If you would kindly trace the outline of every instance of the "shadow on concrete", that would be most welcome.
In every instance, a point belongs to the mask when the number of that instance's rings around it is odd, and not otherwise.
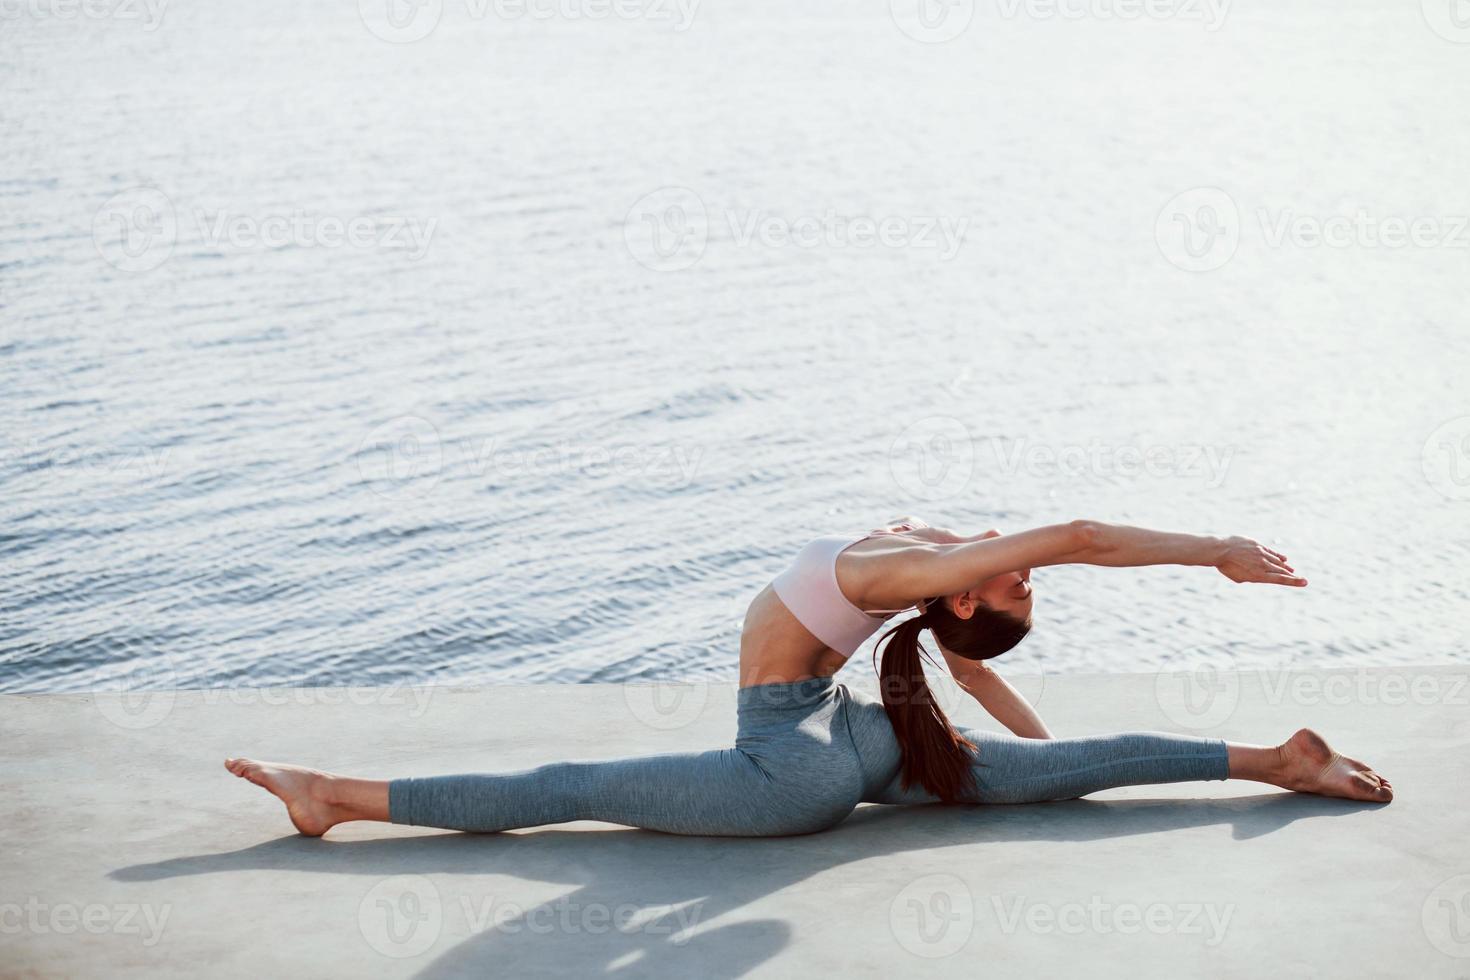
[[[1222,799],[1084,800],[1014,806],[863,806],[836,829],[812,836],[777,838],[686,838],[638,830],[572,831],[551,829],[491,835],[448,833],[347,841],[284,837],[232,852],[193,855],[117,869],[108,876],[119,881],[146,882],[193,875],[268,870],[373,876],[495,874],[531,881],[579,886],[575,891],[501,920],[479,920],[486,926],[423,969],[421,976],[552,975],[572,969],[579,974],[740,976],[773,957],[789,940],[798,923],[779,919],[748,920],[709,929],[700,925],[841,864],[965,845],[967,866],[984,861],[985,842],[1099,841],[1214,825],[1229,825],[1236,841],[1264,836],[1300,819],[1351,814],[1379,807],[1286,792]],[[560,910],[614,909],[632,906],[656,911],[635,930],[568,928]],[[457,895],[441,888],[447,914],[477,915],[459,901],[484,902],[485,895]],[[875,869],[875,875],[895,880],[897,890],[909,882],[907,874]]]

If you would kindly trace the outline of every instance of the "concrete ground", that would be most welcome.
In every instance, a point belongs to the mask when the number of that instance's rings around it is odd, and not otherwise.
[[[1145,728],[1272,743],[1309,724],[1392,779],[1398,798],[1387,808],[1302,796],[1251,783],[1220,782],[1127,788],[1072,802],[1012,807],[862,807],[839,828],[816,836],[778,839],[680,838],[586,822],[484,837],[371,824],[346,824],[319,841],[295,836],[277,801],[220,768],[225,755],[244,754],[378,776],[520,768],[559,758],[591,758],[719,746],[734,736],[733,690],[727,685],[601,686],[203,691],[0,697],[0,975],[329,976],[897,976],[1470,976],[1470,683],[1470,668],[1016,678],[1060,736]],[[986,724],[980,709],[947,687],[943,697],[963,724]]]

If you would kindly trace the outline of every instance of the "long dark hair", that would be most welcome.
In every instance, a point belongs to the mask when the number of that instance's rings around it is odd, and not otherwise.
[[[922,630],[929,629],[943,648],[969,660],[987,660],[1010,650],[1029,633],[1031,622],[982,605],[966,620],[955,615],[943,598],[928,600],[921,614],[900,623],[883,634],[874,658],[881,652],[880,681],[883,703],[901,749],[903,785],[906,789],[917,783],[946,803],[973,801],[974,779],[971,767],[976,747],[956,731],[934,699],[925,679],[922,660],[928,653],[919,642]]]

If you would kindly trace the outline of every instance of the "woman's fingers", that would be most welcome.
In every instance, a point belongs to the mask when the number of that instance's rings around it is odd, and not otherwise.
[[[1287,568],[1292,569],[1286,556],[1272,549],[1262,546],[1262,550],[1274,558]]]
[[[1272,584],[1277,584],[1295,587],[1303,587],[1308,584],[1306,578],[1295,575],[1276,572],[1266,572],[1256,581]]]
[[[1289,574],[1294,574],[1295,570],[1289,565],[1279,560],[1272,557],[1267,557],[1266,562],[1267,568],[1271,570],[1278,570],[1283,571]]]
[[[1258,557],[1268,571],[1279,571],[1291,575],[1295,575],[1295,570],[1281,553],[1261,545],[1257,545],[1258,551]]]

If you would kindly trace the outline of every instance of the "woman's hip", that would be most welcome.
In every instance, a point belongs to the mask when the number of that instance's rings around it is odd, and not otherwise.
[[[752,686],[739,690],[736,748],[756,764],[775,787],[802,797],[829,797],[856,802],[871,784],[884,781],[896,766],[897,748],[881,704],[871,703],[829,677],[787,683]]]

